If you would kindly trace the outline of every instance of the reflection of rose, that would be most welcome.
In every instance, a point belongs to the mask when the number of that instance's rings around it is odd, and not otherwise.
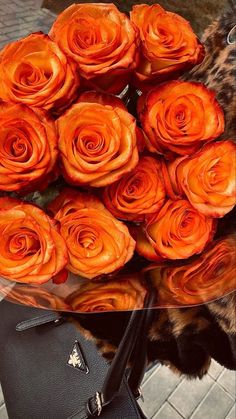
[[[176,177],[179,188],[183,190],[191,204],[200,212],[208,216],[217,217],[222,217],[230,211],[236,203],[236,184],[235,180],[236,168],[236,146],[232,141],[226,141],[217,142],[206,145],[201,151],[191,157],[179,161],[176,166],[170,165],[169,171],[172,177]]]
[[[127,83],[127,77],[136,64],[135,56],[136,54],[136,31],[132,23],[125,14],[121,13],[114,4],[73,4],[59,15],[54,23],[50,32],[50,37],[56,41],[65,54],[74,60],[77,64],[81,75],[86,79],[91,80],[94,85],[112,93],[117,93],[123,89]]]
[[[158,86],[145,96],[141,96],[139,103],[139,113],[143,128],[150,142],[148,144],[150,151],[162,153],[170,152],[182,155],[187,155],[195,152],[205,143],[217,138],[224,130],[224,118],[222,109],[215,98],[215,94],[203,85],[199,83],[175,81],[171,81]]]
[[[89,194],[72,191],[66,189],[48,208],[54,213],[54,218],[60,222],[60,233],[65,240],[68,248],[69,256],[69,260],[68,269],[72,272],[91,279],[103,274],[108,274],[120,268],[131,259],[134,251],[135,243],[130,235],[127,227],[121,222],[117,220],[109,213],[98,199]]]
[[[68,298],[68,301],[73,310],[77,312],[114,311],[123,310],[139,309],[144,306],[144,299],[146,294],[146,290],[141,281],[137,277],[138,274],[134,275],[124,275],[119,278],[105,282],[99,282],[86,284]]]
[[[210,248],[205,253],[201,255],[194,261],[186,265],[174,267],[169,266],[162,268],[157,268],[151,271],[151,275],[154,280],[158,289],[159,301],[160,305],[164,305],[189,304],[197,304],[221,297],[227,293],[236,289],[236,269],[235,260],[236,236],[232,235],[214,242]]]
[[[58,119],[59,145],[63,167],[63,173],[66,179],[71,183],[78,185],[86,184],[97,187],[105,186],[114,182],[119,179],[126,173],[133,169],[138,162],[138,156],[136,132],[136,123],[134,117],[128,113],[121,101],[111,96],[87,93],[89,94],[83,94],[78,103],[73,105],[65,114]]]
[[[47,174],[51,172],[55,164],[57,156],[57,137],[53,120],[42,110],[35,109],[19,104],[10,104],[3,101],[0,105],[0,190],[9,191],[16,191],[28,188],[43,180]]]
[[[1,239],[0,246],[0,276],[17,282],[28,283],[41,283],[46,282],[61,271],[67,263],[68,257],[65,242],[58,232],[55,221],[49,217],[40,209],[35,206],[10,198],[0,198],[0,235]]]
[[[13,303],[25,305],[29,307],[33,307],[44,308],[54,310],[60,310],[64,311],[69,309],[69,306],[64,302],[62,298],[48,291],[42,287],[38,287],[31,285],[17,285],[13,288],[11,290],[7,290],[7,288],[0,284],[0,295],[5,299]]]
[[[158,255],[168,259],[185,259],[193,255],[201,252],[209,241],[212,239],[215,231],[215,220],[206,217],[195,209],[191,205],[187,200],[180,199],[175,201],[168,200],[158,213],[153,215],[147,216],[146,231],[147,238]]]
[[[56,108],[61,108],[68,105],[74,98],[79,84],[78,77],[76,73],[74,63],[69,63],[65,55],[59,48],[56,43],[52,42],[48,36],[42,33],[33,33],[25,38],[9,44],[1,51],[0,58],[0,97],[7,101],[25,104],[36,107],[41,107],[47,109]]]
[[[164,10],[160,5],[156,4],[150,6],[146,4],[134,5],[131,14],[131,21],[138,27],[141,40],[141,53],[140,62],[136,71],[136,83],[141,90],[146,90],[156,83],[178,75],[182,73],[186,70],[201,62],[204,56],[204,49],[193,32],[189,23],[182,17],[177,14],[170,12]]]
[[[105,188],[104,195],[104,202],[109,211],[116,217],[119,218],[132,221],[144,221],[145,214],[157,212],[164,203],[165,195],[165,190],[162,179],[160,176],[161,164],[159,161],[151,157],[142,157],[138,164],[133,171],[125,175],[117,182]]]

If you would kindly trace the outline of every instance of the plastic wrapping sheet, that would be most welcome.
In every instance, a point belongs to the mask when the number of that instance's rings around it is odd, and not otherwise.
[[[232,292],[236,289],[236,269],[235,260],[236,234],[230,234],[213,241],[203,253],[186,261],[170,262],[155,264],[149,264],[137,258],[121,271],[113,275],[105,276],[92,282],[71,274],[65,284],[55,284],[51,281],[42,285],[36,285],[16,283],[0,278],[0,297],[14,303],[57,311],[81,313],[124,311],[145,308],[145,296],[148,291],[155,294],[153,308],[166,308],[189,307],[208,303]]]

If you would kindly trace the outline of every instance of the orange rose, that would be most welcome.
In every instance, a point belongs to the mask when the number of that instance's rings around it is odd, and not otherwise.
[[[105,188],[104,195],[104,202],[107,208],[115,217],[132,221],[144,221],[145,214],[155,213],[160,209],[164,202],[165,196],[165,190],[162,179],[160,176],[161,162],[151,157],[142,157],[138,164],[132,172],[123,176],[120,180]]]
[[[47,109],[56,109],[66,107],[74,99],[79,83],[79,78],[75,71],[76,65],[68,60],[64,54],[54,42],[46,35],[40,32],[34,33],[20,40],[8,44],[0,53],[0,97],[4,100],[36,107],[41,107]]]
[[[40,209],[35,206],[10,198],[0,198],[0,235],[1,239],[0,248],[0,276],[17,282],[28,283],[43,283],[48,281],[62,270],[67,263],[68,259],[67,251],[65,242],[58,232],[55,222]]]
[[[195,260],[182,266],[173,267],[173,266],[157,268],[151,271],[151,275],[158,289],[159,303],[161,306],[192,305],[209,302],[211,300],[219,298],[236,289],[236,272],[235,257],[236,239],[235,235],[232,235],[214,242],[210,248]]]
[[[189,23],[182,17],[177,14],[170,12],[164,10],[160,5],[156,4],[150,6],[146,4],[134,5],[130,14],[132,22],[136,25],[139,30],[141,40],[140,59],[140,63],[135,73],[136,78],[135,83],[141,90],[146,90],[157,83],[178,76],[203,60],[204,56],[204,49],[194,33]]]
[[[119,99],[112,96],[104,95],[93,93],[86,93],[81,96],[78,103],[73,105],[65,114],[58,119],[59,145],[60,150],[64,176],[68,182],[77,185],[90,185],[96,187],[101,187],[113,183],[135,167],[138,162],[138,154],[136,132],[136,122],[133,116],[128,113],[123,104]]]
[[[100,201],[95,197],[89,194],[72,191],[66,189],[48,208],[55,214],[55,219],[60,221],[60,233],[65,240],[68,248],[69,256],[69,263],[67,267],[71,272],[81,275],[86,278],[92,279],[100,275],[111,273],[122,267],[133,255],[135,244],[126,226],[121,222],[117,220],[108,212]]]
[[[173,152],[180,155],[186,155],[194,153],[205,143],[213,140],[222,134],[224,130],[224,117],[223,112],[219,104],[215,98],[215,93],[207,89],[203,84],[192,82],[170,81],[154,89],[146,96],[141,97],[139,105],[139,113],[143,128],[150,142],[148,145],[150,151],[160,153]]]
[[[236,144],[231,141],[227,140],[209,144],[203,147],[197,154],[185,159],[181,159],[175,167],[170,165],[169,171],[174,171],[172,177],[176,176],[178,188],[183,191],[193,206],[200,212],[208,216],[215,217],[222,217],[230,211],[231,211],[236,203]]]
[[[31,188],[40,182],[51,172],[55,165],[57,157],[57,137],[54,122],[43,110],[32,109],[24,105],[1,102],[0,105],[0,190],[9,191],[18,191],[27,188]]]
[[[112,93],[119,93],[127,84],[131,71],[136,65],[136,55],[137,33],[133,25],[125,14],[121,13],[114,4],[95,4],[75,4],[69,7],[60,14],[54,23],[49,34],[52,39],[56,41],[65,54],[74,60],[77,64],[81,75],[95,86]]]
[[[148,216],[147,219],[145,231],[148,239],[156,253],[164,258],[171,259],[185,259],[195,254],[202,252],[206,245],[212,238],[215,232],[216,222],[212,218],[208,218],[199,212],[186,200],[182,199],[174,201],[168,200],[158,213]]]
[[[123,275],[116,279],[110,280],[107,282],[103,282],[89,283],[84,285],[77,291],[68,298],[68,302],[75,312],[100,312],[126,310],[139,309],[144,308],[144,301],[146,293],[147,292],[141,280],[137,278],[138,273],[134,275]]]

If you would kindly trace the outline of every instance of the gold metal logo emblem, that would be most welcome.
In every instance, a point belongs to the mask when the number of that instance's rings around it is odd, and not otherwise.
[[[89,373],[89,369],[87,365],[78,341],[75,341],[71,352],[67,361],[67,363],[69,366],[79,370],[87,374]]]

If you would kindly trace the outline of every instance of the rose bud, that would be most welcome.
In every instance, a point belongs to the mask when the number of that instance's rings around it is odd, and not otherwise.
[[[137,27],[139,31],[141,40],[139,65],[135,71],[135,78],[131,80],[140,90],[146,91],[153,87],[158,83],[162,82],[171,78],[175,78],[202,61],[204,57],[204,49],[194,33],[188,21],[179,15],[165,10],[159,4],[150,5],[143,4],[134,6],[130,14],[131,20]]]
[[[31,34],[24,38],[6,45],[0,53],[0,97],[4,100],[36,107],[58,111],[68,106],[75,97],[79,84],[79,78],[76,69],[76,64],[68,60],[56,43],[51,40],[48,36],[40,32]]]
[[[147,216],[145,230],[147,238],[158,256],[169,259],[185,259],[195,254],[201,253],[209,241],[213,238],[216,227],[216,221],[198,212],[187,200],[181,199],[174,201],[168,200],[162,208],[156,214]]]
[[[75,312],[100,312],[126,310],[139,309],[144,308],[144,301],[147,290],[145,288],[142,282],[138,277],[138,272],[133,275],[119,275],[115,278],[106,282],[96,282],[84,284],[79,290],[70,295],[67,301]]]
[[[112,183],[119,179],[125,174],[131,171],[138,164],[138,155],[136,129],[136,122],[133,116],[129,114],[122,102],[117,97],[92,93],[84,93],[80,99],[57,120],[57,124],[59,136],[59,147],[62,164],[63,175],[68,182],[74,185],[89,185],[95,187],[102,187]]]
[[[135,242],[130,235],[127,227],[121,222],[115,219],[98,199],[94,196],[86,193],[82,193],[65,189],[49,206],[49,210],[54,213],[54,218],[60,222],[60,233],[66,242],[69,254],[69,263],[67,267],[70,271],[89,279],[92,279],[98,276],[111,273],[123,267],[125,263],[129,261],[133,255],[135,246]]]
[[[58,274],[66,265],[68,261],[68,255],[66,245],[64,240],[59,233],[54,220],[45,214],[42,210],[35,206],[12,198],[0,198],[0,234],[1,240],[0,249],[0,276],[13,281],[25,283],[36,283],[40,284],[49,281],[53,276]]]
[[[145,96],[141,96],[138,108],[140,119],[144,130],[149,140],[148,147],[150,151],[172,155],[174,153],[184,156],[196,152],[203,144],[213,140],[220,136],[224,130],[224,117],[223,112],[212,91],[206,88],[203,84],[192,82],[171,81],[163,84],[153,90]]]
[[[12,192],[13,191],[21,191],[27,189],[36,189],[41,182],[45,182],[47,175],[51,173],[54,168],[58,154],[57,147],[58,140],[54,122],[45,111],[34,108],[30,108],[25,105],[0,102],[0,190]]]
[[[136,57],[137,31],[126,15],[120,12],[114,4],[88,4],[84,4],[74,4],[66,9],[58,16],[51,29],[49,35],[56,42],[67,56],[77,63],[79,72],[85,80],[90,83],[90,89],[94,88],[111,93],[120,93],[128,83],[131,72],[136,67]]]
[[[235,178],[236,170],[236,144],[229,140],[225,140],[212,143],[205,146],[197,153],[188,158],[180,160],[176,166],[174,172],[174,167],[170,167],[169,171],[176,173],[171,175],[176,177],[177,183],[187,197],[191,204],[200,212],[207,216],[216,217],[222,217],[230,211],[231,211],[236,203],[236,182]]]
[[[103,196],[104,202],[108,210],[116,217],[126,220],[139,222],[145,220],[145,214],[156,213],[164,203],[165,197],[165,189],[162,178],[160,175],[161,167],[161,162],[152,157],[142,157],[133,171],[123,176],[121,179],[105,188]]]

